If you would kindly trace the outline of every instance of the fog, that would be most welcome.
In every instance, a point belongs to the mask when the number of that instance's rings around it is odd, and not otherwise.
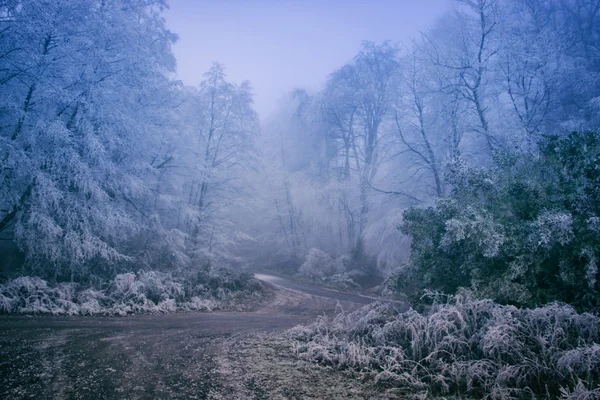
[[[92,0],[74,4],[64,1],[48,6],[42,0],[2,5],[2,150],[1,223],[3,273],[9,277],[25,273],[58,280],[111,279],[115,274],[142,270],[185,271],[217,265],[238,270],[271,270],[344,288],[378,285],[391,275],[418,267],[430,240],[463,254],[469,236],[485,238],[476,246],[486,258],[500,257],[512,230],[492,202],[476,203],[489,194],[466,195],[472,190],[488,190],[478,180],[499,186],[526,161],[549,157],[550,138],[564,138],[570,131],[587,132],[598,126],[599,86],[596,13],[588,0],[535,2],[482,0],[409,2],[261,1],[177,1],[146,4],[141,0],[121,7]],[[539,218],[557,229],[575,218],[570,210],[544,202],[528,218]],[[445,290],[454,291],[471,280],[472,286],[488,280],[469,273]],[[434,218],[441,224],[437,236],[421,235]],[[531,289],[514,280],[527,299]]]
[[[276,110],[278,104],[290,90],[299,87],[315,91],[319,89],[329,74],[349,60],[357,53],[363,40],[379,42],[387,40],[405,40],[414,37],[427,28],[450,7],[450,0],[398,1],[379,0],[375,1],[316,1],[236,0],[218,1],[175,0],[170,4],[170,8],[165,14],[167,27],[179,35],[179,39],[172,48],[177,61],[177,78],[189,85],[197,85],[202,79],[202,74],[210,68],[212,62],[218,61],[225,65],[229,78],[237,83],[249,79],[254,89],[255,108],[263,122]]]
[[[277,1],[273,0],[12,0],[0,2],[0,398],[400,398],[589,399],[600,397],[600,0]],[[155,314],[122,319],[130,314]]]
[[[417,234],[433,215],[419,213],[434,209],[443,221],[437,246],[463,246],[475,227],[470,221],[485,221],[483,254],[492,258],[500,255],[510,230],[489,203],[475,204],[460,190],[476,189],[479,173],[498,186],[508,167],[544,157],[551,137],[562,137],[571,131],[587,132],[597,127],[599,90],[596,13],[588,0],[535,2],[482,0],[409,2],[261,1],[210,1],[136,2],[120,7],[91,0],[75,4],[60,1],[50,7],[43,0],[2,4],[2,146],[1,223],[3,273],[10,277],[25,272],[55,279],[111,278],[115,273],[143,270],[179,271],[216,264],[237,269],[265,269],[345,287],[377,284],[396,272],[418,264],[421,238]],[[574,216],[548,203],[535,211],[534,217],[567,224]],[[461,201],[470,215],[443,208]]]

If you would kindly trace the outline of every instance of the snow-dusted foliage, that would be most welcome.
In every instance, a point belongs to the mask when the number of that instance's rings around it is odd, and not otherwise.
[[[10,251],[21,250],[17,258],[0,266],[14,276],[18,266],[26,273],[54,280],[84,280],[93,275],[108,279],[123,271],[158,268],[173,269],[208,263],[227,256],[242,235],[231,222],[231,211],[243,203],[243,171],[254,161],[253,140],[258,128],[258,118],[252,107],[252,90],[248,82],[237,85],[227,81],[223,68],[216,62],[198,89],[186,87],[174,79],[175,59],[170,48],[178,37],[166,28],[163,11],[168,7],[167,1],[125,0],[55,0],[1,1],[0,6],[0,227],[0,238],[15,244]]]
[[[166,2],[126,1],[56,1],[35,0],[3,2],[0,6],[2,21],[0,44],[0,89],[3,94],[0,101],[0,182],[0,232],[14,238],[25,255],[29,270],[37,274],[75,278],[95,268],[98,273],[106,273],[119,264],[131,260],[124,245],[127,239],[140,228],[137,211],[128,209],[150,190],[142,177],[147,169],[147,153],[155,147],[154,136],[161,121],[160,110],[172,95],[168,74],[174,71],[175,63],[170,48],[176,37],[166,29],[160,13],[166,6]]]
[[[410,250],[410,238],[405,235],[396,228],[402,224],[404,208],[400,208],[386,209],[386,199],[379,199],[379,203],[375,211],[369,213],[373,221],[365,227],[364,237],[366,250],[368,254],[375,258],[379,267],[386,276],[399,265],[407,260]]]
[[[306,257],[305,262],[298,268],[298,276],[323,285],[339,289],[347,289],[360,287],[360,281],[363,280],[367,271],[363,269],[348,255],[343,255],[334,259],[328,253],[316,248],[312,248]]]
[[[31,313],[58,314],[77,314],[80,308],[74,304],[73,300],[76,294],[76,284],[66,283],[61,284],[54,287],[49,287],[47,282],[37,277],[19,277],[0,286],[0,311],[4,313],[20,312]]]
[[[303,277],[320,279],[339,273],[345,272],[341,263],[337,263],[328,253],[316,248],[312,248],[306,257],[306,261],[299,267],[299,272]]]
[[[212,311],[218,309],[242,309],[251,307],[262,299],[265,294],[261,285],[249,275],[237,273],[229,270],[212,268],[199,271],[195,274],[177,275],[154,271],[119,274],[111,281],[99,288],[85,288],[79,283],[61,283],[53,285],[38,277],[19,277],[0,285],[0,313],[13,313],[67,315],[124,315],[140,313],[169,313],[179,311]]]
[[[385,385],[392,385],[412,393],[416,391],[430,394],[453,395],[494,399],[542,399],[559,397],[571,399],[596,398],[600,390],[600,318],[590,314],[578,314],[572,307],[555,303],[534,309],[519,309],[512,306],[503,306],[488,300],[476,300],[466,292],[442,302],[436,302],[425,315],[414,311],[399,312],[393,304],[377,303],[351,313],[340,313],[332,319],[322,317],[312,324],[297,327],[289,331],[298,356],[314,362],[355,369]]]
[[[438,200],[435,206],[426,209],[412,208],[405,212],[402,228],[412,239],[412,251],[408,267],[396,279],[400,282],[411,276],[420,278],[422,287],[454,293],[461,287],[469,287],[485,298],[492,298],[505,303],[537,305],[553,300],[564,301],[586,310],[600,307],[597,262],[600,252],[596,222],[600,213],[598,198],[600,191],[598,176],[598,162],[600,151],[600,134],[593,132],[571,134],[563,138],[553,137],[540,144],[540,154],[534,158],[497,154],[497,168],[472,168],[459,161],[452,167],[449,181],[454,187],[450,196]]]

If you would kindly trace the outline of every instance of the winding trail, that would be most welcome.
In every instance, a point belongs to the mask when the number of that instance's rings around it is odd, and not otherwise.
[[[222,353],[237,343],[247,343],[260,335],[279,332],[314,319],[318,315],[331,315],[341,309],[350,311],[376,300],[368,297],[330,290],[269,275],[257,274],[257,278],[273,286],[276,293],[272,301],[252,312],[183,313],[160,315],[140,315],[125,317],[68,317],[0,316],[0,399],[98,399],[193,398],[202,399],[271,398],[231,394],[219,398],[224,390],[223,378],[228,373],[224,370]]]

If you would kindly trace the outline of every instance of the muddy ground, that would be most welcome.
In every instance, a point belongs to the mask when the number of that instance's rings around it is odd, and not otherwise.
[[[339,371],[298,360],[294,356],[292,347],[282,334],[285,330],[324,314],[331,315],[340,310],[353,310],[372,302],[371,298],[333,291],[266,275],[258,275],[276,288],[273,300],[251,312],[184,313],[161,315],[142,315],[126,317],[70,317],[0,316],[0,399],[348,399],[395,398],[390,394],[384,394],[370,381],[363,382],[348,371]]]

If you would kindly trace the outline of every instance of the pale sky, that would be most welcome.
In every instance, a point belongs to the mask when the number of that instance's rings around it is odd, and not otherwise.
[[[219,61],[226,66],[229,79],[237,83],[248,79],[255,91],[255,107],[263,121],[274,111],[285,94],[297,87],[316,90],[324,83],[328,75],[348,61],[357,53],[363,40],[378,42],[386,40],[403,41],[415,36],[432,25],[439,16],[450,7],[450,0],[218,0],[170,0],[170,9],[165,14],[168,28],[179,35],[179,41],[173,46],[178,65],[178,76],[185,84],[197,85],[213,61]]]

